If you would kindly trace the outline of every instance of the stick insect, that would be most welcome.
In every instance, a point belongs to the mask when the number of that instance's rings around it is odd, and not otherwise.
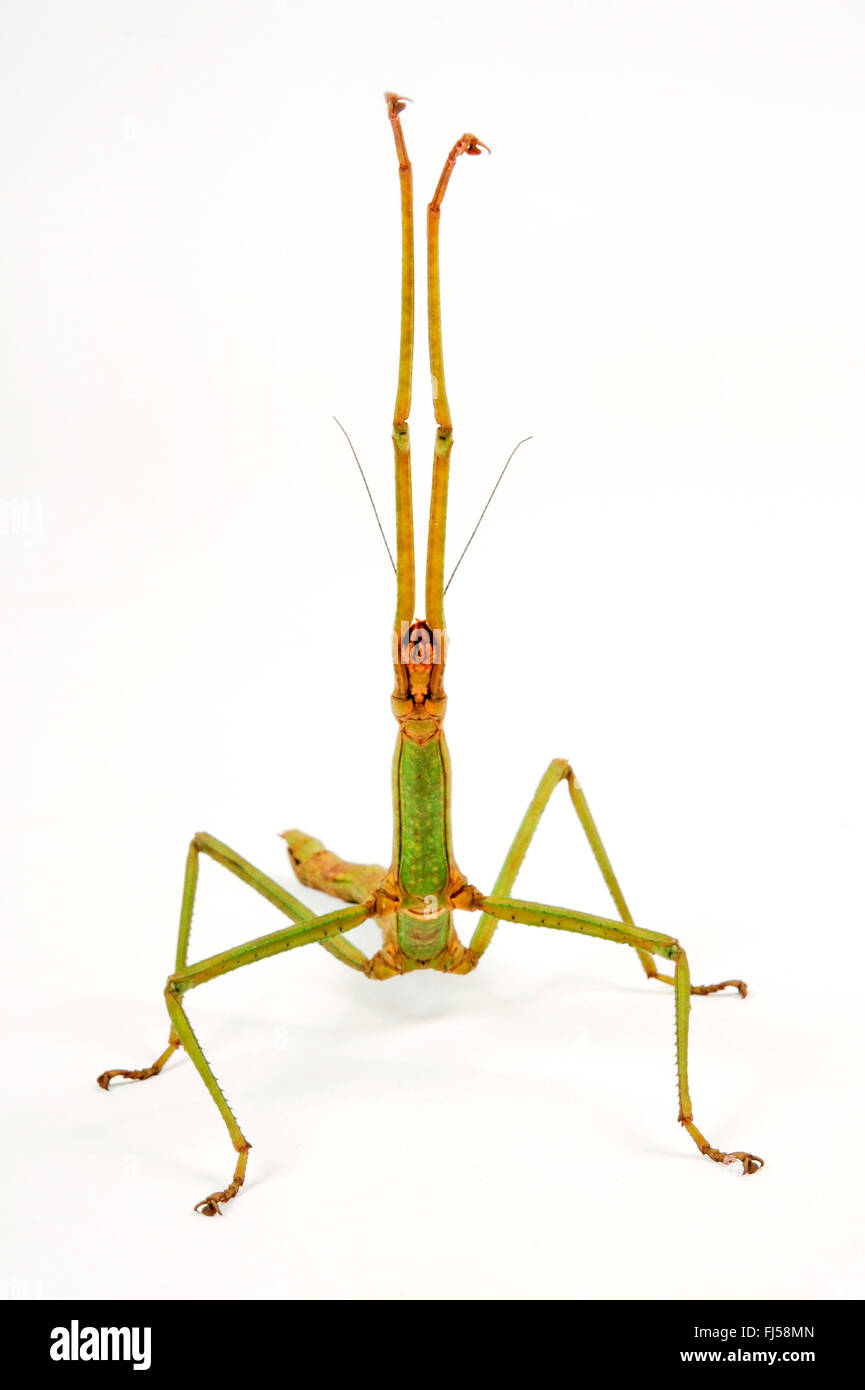
[[[397,596],[393,635],[394,686],[391,704],[399,728],[393,764],[393,856],[390,868],[346,862],[324,848],[320,841],[295,829],[284,833],[291,863],[299,882],[350,904],[319,916],[228,846],[206,833],[194,835],[187,856],[175,966],[164,991],[171,1028],[166,1050],[145,1070],[106,1070],[97,1080],[104,1090],[118,1077],[141,1081],[156,1076],[179,1047],[185,1049],[222,1115],[238,1158],[231,1182],[197,1202],[195,1210],[211,1217],[236,1196],[244,1182],[250,1147],[204,1055],[186,1012],[186,994],[210,980],[280,953],[316,942],[345,964],[376,981],[424,968],[461,976],[475,970],[501,921],[603,938],[635,949],[646,976],[674,989],[679,1121],[703,1155],[723,1165],[739,1161],[746,1175],[759,1171],[764,1160],[744,1151],[724,1152],[712,1146],[694,1122],[687,1069],[690,998],[734,987],[745,998],[747,986],[739,979],[692,986],[686,952],[675,938],[640,928],[632,917],[582,789],[568,761],[555,758],[543,774],[490,895],[473,886],[458,868],[452,845],[450,813],[451,767],[442,727],[446,708],[444,677],[447,642],[444,613],[445,524],[453,431],[444,378],[439,267],[439,230],[442,205],[458,158],[488,149],[474,134],[464,134],[451,149],[427,211],[429,348],[436,429],[426,562],[425,619],[415,618],[414,544],[409,430],[414,332],[414,246],[412,172],[400,119],[406,100],[387,92],[387,111],[396,147],[401,198],[402,250],[400,355],[393,427],[397,531]],[[563,782],[619,915],[616,919],[514,898],[511,891],[533,836],[556,787]],[[208,958],[188,963],[188,946],[201,855],[206,856],[250,886],[294,924]],[[370,959],[345,935],[367,919],[375,919],[382,932],[382,946]],[[481,914],[468,947],[455,934],[455,909]],[[669,962],[669,973],[660,972],[655,961]]]

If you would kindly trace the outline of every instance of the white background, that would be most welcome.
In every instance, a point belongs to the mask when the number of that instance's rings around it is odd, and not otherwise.
[[[7,3],[2,18],[2,499],[2,604],[4,1064],[3,1291],[10,1296],[679,1298],[862,1296],[862,456],[865,12],[840,0],[712,3],[212,3]],[[752,995],[694,1000],[690,1065],[696,1118],[716,1146],[755,1150],[767,1167],[747,1180],[702,1159],[676,1122],[671,991],[644,981],[635,956],[611,945],[504,925],[475,975],[370,983],[311,946],[193,994],[189,1013],[253,1145],[247,1186],[220,1221],[193,1216],[193,1203],[230,1179],[234,1155],[214,1105],[182,1054],[152,1084],[97,1090],[101,1069],[149,1064],[168,1036],[161,991],[173,960],[186,843],[205,828],[293,888],[278,830],[299,825],[350,859],[386,861],[390,843],[392,573],[335,413],[349,429],[392,533],[391,419],[396,378],[399,289],[398,183],[384,89],[406,92],[423,267],[423,211],[453,140],[471,129],[493,150],[456,168],[442,220],[445,357],[455,429],[449,554],[456,558],[514,441],[530,432],[447,598],[454,835],[460,867],[487,890],[549,758],[573,760],[639,924],[681,937],[697,981],[744,974]],[[608,898],[560,790],[517,885],[521,896],[609,913]],[[193,958],[278,927],[273,910],[218,868],[204,865]],[[413,430],[417,524],[422,551],[433,439],[421,273]]]

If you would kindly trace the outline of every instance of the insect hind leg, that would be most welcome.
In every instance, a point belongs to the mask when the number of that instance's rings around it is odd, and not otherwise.
[[[684,949],[675,938],[591,914],[496,895],[480,898],[478,906],[495,921],[508,921],[543,928],[550,928],[608,940],[634,948],[672,963],[675,1006],[676,1063],[679,1098],[679,1121],[702,1154],[718,1164],[741,1164],[743,1174],[756,1174],[765,1164],[757,1155],[744,1151],[725,1151],[715,1148],[696,1126],[690,1094],[688,1072],[688,1038],[692,988],[687,957]]]

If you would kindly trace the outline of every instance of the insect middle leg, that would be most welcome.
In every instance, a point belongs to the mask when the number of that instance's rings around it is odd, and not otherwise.
[[[97,1080],[106,1091],[115,1076],[141,1081],[157,1074],[177,1046],[185,1048],[222,1115],[238,1157],[233,1177],[226,1189],[212,1193],[195,1207],[207,1215],[216,1215],[221,1204],[234,1198],[244,1181],[249,1145],[209,1065],[181,1002],[185,992],[235,969],[312,942],[349,949],[345,962],[354,965],[351,955],[356,949],[339,937],[368,918],[372,909],[363,905],[347,907],[324,916],[317,915],[230,848],[207,834],[194,836],[187,859],[175,969],[165,987],[165,999],[172,1026],[167,1049],[152,1067],[139,1071],[116,1070],[103,1073]],[[199,854],[203,853],[247,883],[292,920],[293,925],[189,965],[186,960],[198,875]],[[363,962],[367,957],[356,951]]]
[[[544,773],[516,835],[494,886],[491,897],[506,897],[511,891],[540,820],[556,787],[566,779],[571,800],[607,886],[624,924],[633,928],[635,924],[598,831],[583,790],[567,760],[554,758]],[[493,917],[485,913],[481,918],[472,937],[471,946],[479,958],[489,945],[497,925]],[[650,952],[637,945],[637,951],[646,976],[674,986],[675,976],[660,973]],[[708,995],[732,986],[744,997],[748,991],[744,981],[732,979],[709,985],[690,985],[692,994]]]
[[[745,1151],[724,1152],[713,1147],[695,1124],[688,1080],[688,1036],[691,988],[688,961],[683,946],[674,938],[589,914],[494,895],[478,898],[478,907],[496,921],[505,920],[529,925],[558,929],[598,937],[631,946],[652,956],[670,960],[674,965],[677,1073],[679,1097],[679,1120],[701,1152],[714,1161],[727,1164],[740,1160],[745,1174],[756,1173],[763,1165],[763,1160]]]

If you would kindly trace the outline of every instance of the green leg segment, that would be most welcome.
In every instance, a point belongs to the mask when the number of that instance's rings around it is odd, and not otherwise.
[[[763,1160],[744,1151],[726,1152],[713,1148],[695,1124],[688,1083],[688,1033],[691,987],[686,953],[675,938],[641,929],[632,923],[623,923],[589,914],[513,899],[495,894],[480,898],[480,909],[496,922],[504,920],[529,925],[563,930],[601,938],[630,946],[642,952],[671,961],[674,965],[673,981],[675,993],[677,1070],[679,1094],[679,1120],[702,1153],[714,1161],[728,1164],[740,1160],[747,1175],[763,1167]]]
[[[187,864],[187,881],[185,886],[178,944],[177,970],[185,966],[192,905],[197,877],[198,852],[203,852],[248,884],[297,923],[316,921],[318,917],[313,911],[231,849],[208,834],[195,835],[191,844]],[[351,967],[363,972],[368,963],[368,957],[351,943],[337,937],[319,942],[325,949]],[[191,892],[188,885],[192,874]],[[357,897],[351,901],[363,901]]]
[[[252,887],[297,923],[317,921],[314,912],[226,845],[206,833],[199,833],[191,840],[186,864],[176,954],[175,970],[181,971],[186,967],[201,852],[213,859]],[[144,1080],[158,1074],[181,1042],[172,1026],[167,1048],[150,1068],[136,1070],[118,1069],[101,1073],[97,1083],[106,1090],[115,1077],[132,1080]],[[323,939],[320,944],[353,968],[363,972],[369,959],[351,943],[339,937]]]
[[[221,1205],[236,1195],[244,1181],[248,1151],[250,1147],[206,1059],[181,1002],[184,992],[241,967],[311,942],[348,948],[341,958],[360,970],[367,958],[357,951],[361,964],[354,960],[355,948],[338,938],[368,918],[372,909],[362,905],[348,907],[319,917],[227,846],[207,834],[195,835],[188,854],[182,902],[175,971],[166,983],[165,998],[172,1025],[167,1049],[150,1068],[137,1071],[116,1070],[103,1073],[97,1081],[106,1090],[115,1076],[141,1081],[157,1074],[178,1046],[184,1046],[224,1119],[238,1157],[233,1179],[226,1189],[211,1194],[195,1207],[207,1215],[218,1214]],[[198,876],[198,858],[202,852],[246,882],[292,920],[296,924],[192,964],[187,964],[188,944]]]
[[[634,928],[634,921],[599,833],[584,793],[569,763],[563,759],[553,759],[541,780],[518,830],[493,889],[493,897],[505,897],[510,893],[537,827],[555,788],[566,779],[571,800],[607,886],[624,924]],[[471,946],[478,956],[482,955],[492,939],[497,924],[490,914],[484,913],[472,937]],[[659,973],[651,952],[637,945],[638,954],[647,977],[673,985],[673,975]],[[691,993],[705,995],[731,987],[736,987],[743,998],[748,988],[742,980],[727,980],[716,984],[691,987]]]

